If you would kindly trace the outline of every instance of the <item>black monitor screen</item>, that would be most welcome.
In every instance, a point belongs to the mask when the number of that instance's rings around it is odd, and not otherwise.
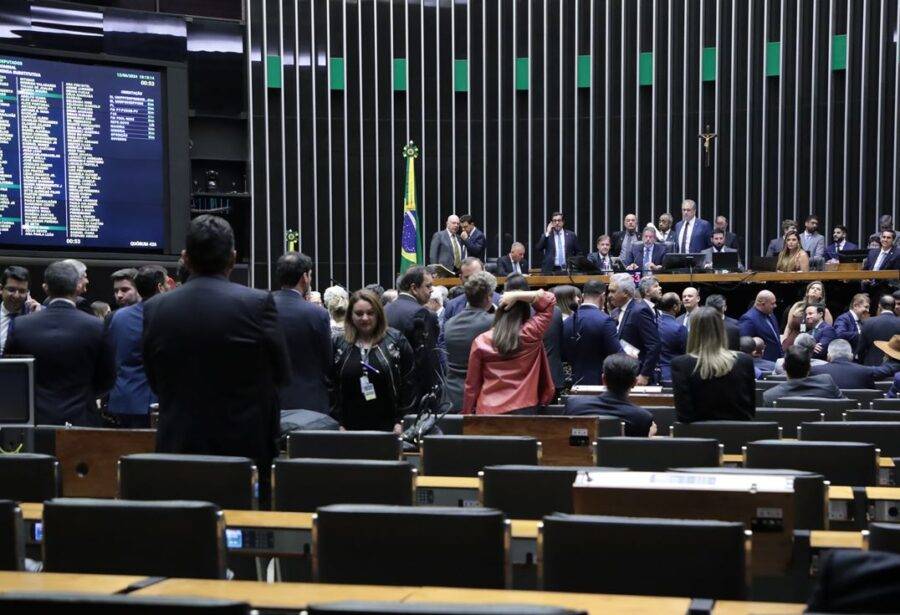
[[[30,369],[30,362],[13,360],[9,361],[0,360],[0,408],[0,424],[19,423],[29,423],[31,414]]]
[[[0,55],[0,247],[107,249],[129,251],[162,251],[165,235],[166,163],[163,139],[163,78],[158,71]]]

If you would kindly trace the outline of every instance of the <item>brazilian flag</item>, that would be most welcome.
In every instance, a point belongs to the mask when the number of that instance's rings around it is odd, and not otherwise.
[[[410,267],[423,264],[424,260],[422,240],[417,212],[414,162],[419,152],[418,147],[411,141],[402,149],[402,154],[406,161],[406,176],[404,188],[403,223],[399,272],[403,273]]]

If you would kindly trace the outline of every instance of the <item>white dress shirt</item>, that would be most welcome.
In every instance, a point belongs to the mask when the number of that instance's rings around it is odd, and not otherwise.
[[[690,253],[690,244],[691,232],[693,228],[694,218],[689,221],[684,223],[682,226],[681,232],[678,238],[678,250],[686,253]]]

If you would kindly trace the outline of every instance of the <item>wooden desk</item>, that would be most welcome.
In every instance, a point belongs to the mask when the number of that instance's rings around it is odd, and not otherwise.
[[[765,615],[796,614],[803,613],[806,605],[793,603],[759,602],[723,601],[716,601],[713,611],[713,615]]]
[[[11,592],[68,592],[102,594],[115,594],[146,577],[141,576],[95,575],[44,572],[38,573],[0,571],[0,593]]]
[[[599,418],[595,416],[535,416],[474,415],[463,417],[463,435],[488,436],[509,435],[534,437],[541,445],[541,465],[556,466],[595,466],[594,447],[590,444],[596,440],[600,434]],[[616,435],[624,435],[620,421],[615,423]]]
[[[475,505],[480,506],[480,478],[474,477],[418,476],[416,480],[415,493],[415,504],[423,506],[445,506],[458,507]]]
[[[810,532],[810,547],[814,549],[831,549],[835,548],[852,549],[861,549],[865,546],[862,533],[858,531],[828,531],[816,530]]]

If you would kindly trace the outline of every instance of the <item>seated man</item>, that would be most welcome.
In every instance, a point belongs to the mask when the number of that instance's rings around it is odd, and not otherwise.
[[[805,397],[839,399],[843,400],[844,396],[829,374],[810,375],[810,353],[804,348],[795,345],[787,349],[784,364],[788,379],[763,393],[764,400],[767,405],[784,397]]]
[[[833,228],[833,242],[826,247],[824,255],[828,263],[835,263],[839,262],[839,253],[848,250],[858,250],[858,245],[847,240],[848,232],[845,226],[838,224]]]
[[[717,229],[712,232],[711,239],[712,246],[701,251],[705,258],[703,267],[709,269],[713,269],[713,253],[737,253],[738,251],[725,245],[726,238],[726,234],[724,230]],[[737,270],[742,272],[743,266],[738,257]]]
[[[781,225],[781,236],[771,240],[766,251],[766,257],[777,257],[784,247],[784,236],[791,231],[797,231],[797,225],[795,221],[791,219],[784,219]]]
[[[631,250],[624,258],[624,262],[627,270],[655,271],[662,268],[663,259],[666,253],[666,247],[662,244],[656,242],[656,232],[651,228],[645,228],[642,234],[642,243],[638,245],[634,245]]]
[[[621,259],[611,253],[611,238],[607,235],[601,235],[596,242],[597,251],[589,254],[587,258],[589,262],[595,266],[597,270],[605,273],[622,271],[623,267]]]
[[[863,267],[864,270],[895,270],[900,269],[900,249],[894,246],[896,235],[894,230],[889,229],[881,231],[880,238],[880,248],[870,249]]]
[[[816,367],[828,363],[824,360],[812,357],[816,344],[815,338],[810,333],[801,333],[795,338],[794,345],[807,351],[811,357],[811,366]],[[776,359],[773,373],[777,375],[784,375],[786,372],[784,364],[784,357]]]
[[[895,361],[889,361],[879,366],[863,366],[853,362],[853,350],[849,342],[839,338],[831,342],[827,350],[828,364],[811,367],[811,375],[829,374],[840,389],[876,389],[875,381],[879,380],[892,379],[898,365]]]
[[[754,365],[761,373],[766,374],[774,372],[775,368],[775,362],[764,359],[765,347],[765,342],[762,338],[756,337],[752,337],[754,348],[751,354],[754,360]]]
[[[603,362],[603,384],[608,388],[607,392],[599,396],[590,396],[572,395],[567,398],[564,414],[572,416],[615,416],[625,421],[625,435],[642,437],[656,435],[657,428],[649,411],[630,403],[629,392],[635,385],[640,365],[637,360],[622,353],[609,355]]]
[[[514,242],[511,246],[509,254],[499,258],[497,262],[497,276],[507,276],[514,273],[525,275],[529,273],[527,260],[525,258],[525,246],[519,242]]]

